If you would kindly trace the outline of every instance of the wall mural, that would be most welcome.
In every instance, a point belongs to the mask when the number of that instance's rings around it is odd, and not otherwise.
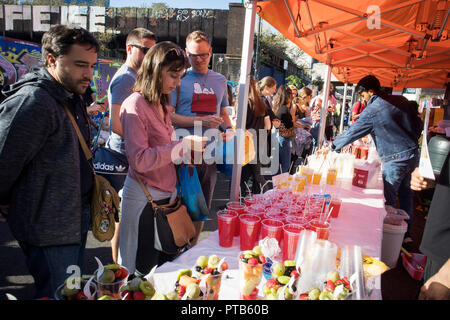
[[[6,85],[12,84],[22,77],[25,74],[41,66],[41,50],[40,46],[34,43],[24,41],[5,37],[0,37],[0,88]]]
[[[38,44],[11,38],[4,37],[0,37],[0,90],[6,85],[12,84],[21,78],[25,74],[41,67],[41,48]],[[94,71],[93,79],[91,86],[96,95],[96,99],[108,106],[107,91],[110,82],[113,76],[123,63],[121,62],[108,59],[99,58],[97,66]],[[99,114],[96,118],[101,116]]]

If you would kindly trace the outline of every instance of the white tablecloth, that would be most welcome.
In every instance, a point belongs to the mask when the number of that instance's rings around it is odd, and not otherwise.
[[[329,241],[335,242],[339,248],[345,245],[357,245],[361,247],[363,253],[380,260],[382,243],[383,223],[385,215],[382,181],[380,176],[377,189],[362,189],[352,185],[350,180],[344,181],[340,193],[342,204],[338,219],[331,219]],[[217,229],[206,238],[171,262],[166,263],[156,269],[155,276],[155,284],[158,291],[167,292],[173,289],[179,270],[193,267],[198,257],[203,255],[208,256],[214,254],[225,258],[229,266],[223,277],[219,299],[230,300],[239,300],[238,272],[239,237],[234,238],[232,247],[224,248],[219,246]],[[369,299],[381,300],[381,284],[380,277],[376,278],[374,291]],[[332,192],[337,188],[333,186],[327,190]]]

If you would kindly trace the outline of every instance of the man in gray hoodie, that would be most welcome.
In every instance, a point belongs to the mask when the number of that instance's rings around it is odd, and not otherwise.
[[[42,62],[44,66],[38,71],[25,75],[22,79],[2,90],[6,98],[0,106],[0,206],[9,206],[8,221],[11,231],[25,254],[27,267],[34,279],[36,287],[35,297],[52,297],[57,287],[74,272],[71,266],[77,266],[81,276],[87,234],[90,220],[90,205],[93,182],[92,164],[87,161],[82,151],[75,131],[63,105],[67,106],[75,118],[85,140],[90,145],[90,129],[86,109],[80,95],[84,93],[91,82],[99,48],[97,40],[87,31],[81,28],[56,25],[44,34],[42,40]]]

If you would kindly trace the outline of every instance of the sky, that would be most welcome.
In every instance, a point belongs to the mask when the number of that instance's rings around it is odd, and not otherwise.
[[[241,3],[241,0],[230,1],[220,0],[124,0],[110,0],[110,7],[140,7],[143,5],[150,7],[154,3],[164,3],[170,8],[180,8],[203,9],[221,9],[225,10],[230,9],[228,5],[230,2],[237,3]]]

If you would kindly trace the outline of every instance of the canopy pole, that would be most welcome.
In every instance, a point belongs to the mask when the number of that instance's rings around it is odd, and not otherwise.
[[[330,87],[331,77],[331,69],[332,69],[330,64],[326,64],[326,71],[323,91],[322,100],[321,116],[320,121],[319,136],[318,147],[321,148],[323,144],[325,136],[326,116],[327,116]]]
[[[344,122],[344,117],[346,106],[346,100],[348,84],[346,82],[344,85],[344,91],[343,100],[341,108],[341,112],[340,117],[341,115],[340,124],[339,133],[341,133],[343,132]]]
[[[256,0],[246,0],[245,5],[246,9],[245,18],[242,52],[238,101],[237,111],[236,132],[235,136],[234,153],[230,197],[230,201],[234,201],[238,200],[240,192],[240,184],[243,158],[243,154],[245,139],[245,128],[247,112],[248,99],[249,81],[251,69],[253,47],[256,11]]]

